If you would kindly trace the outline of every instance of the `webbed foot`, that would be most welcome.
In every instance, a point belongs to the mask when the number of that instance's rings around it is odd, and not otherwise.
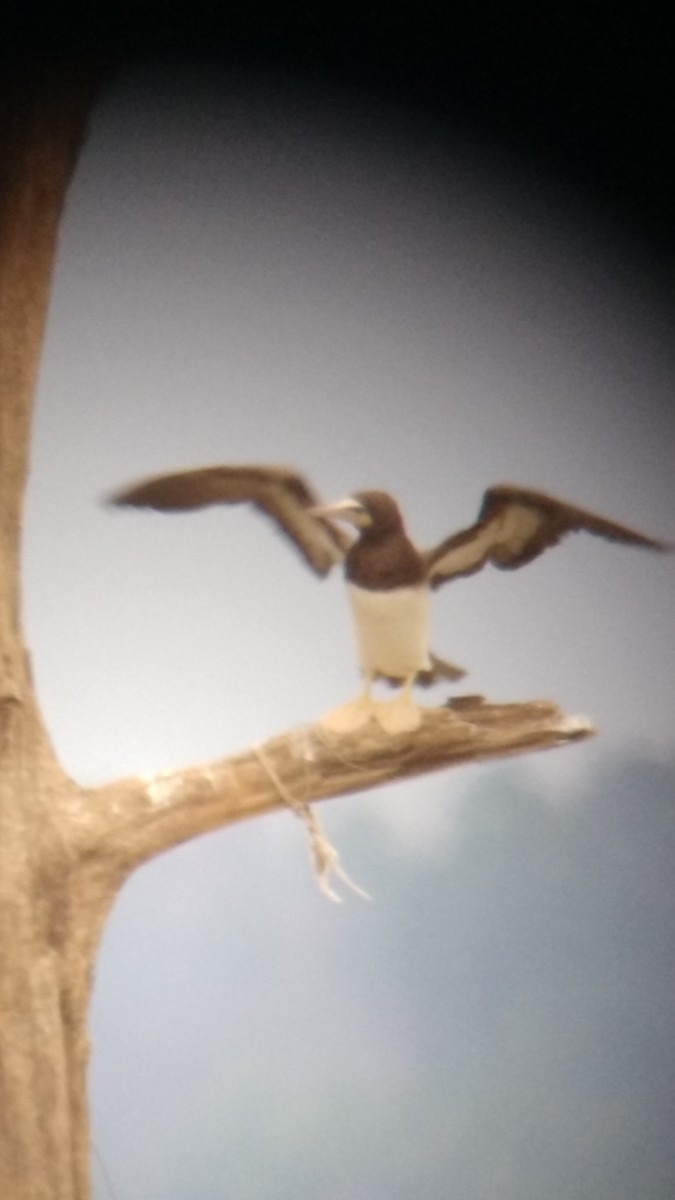
[[[349,733],[363,726],[375,716],[375,703],[368,697],[360,696],[346,704],[330,710],[325,715],[321,717],[318,723],[321,727],[335,733]]]
[[[376,707],[374,715],[377,722],[386,733],[393,735],[413,731],[420,727],[422,719],[422,711],[405,689],[392,701],[380,703]]]

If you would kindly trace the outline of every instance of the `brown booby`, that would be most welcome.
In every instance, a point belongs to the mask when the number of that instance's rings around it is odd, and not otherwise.
[[[538,491],[507,485],[494,486],[485,491],[477,521],[428,550],[419,550],[408,537],[398,505],[386,491],[361,491],[333,505],[322,506],[312,487],[296,471],[274,466],[215,466],[152,478],[111,495],[111,503],[166,511],[189,510],[216,504],[251,503],[292,540],[307,564],[318,576],[325,577],[336,564],[343,563],[354,618],[360,663],[364,677],[364,690],[356,700],[329,713],[322,723],[339,732],[355,729],[372,717],[391,734],[414,729],[420,724],[420,711],[412,697],[414,682],[430,682],[439,677],[458,678],[464,673],[432,655],[429,648],[429,591],[461,576],[472,575],[490,562],[499,569],[514,569],[527,564],[568,533],[581,530],[617,542],[662,551],[671,547],[626,527]],[[396,698],[386,705],[371,699],[371,685],[378,676],[403,685]],[[337,522],[354,526],[357,535],[349,534]]]

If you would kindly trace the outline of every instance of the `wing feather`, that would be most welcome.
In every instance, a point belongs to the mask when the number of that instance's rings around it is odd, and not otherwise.
[[[425,555],[428,579],[433,588],[456,577],[473,574],[489,563],[501,569],[515,569],[530,562],[570,532],[583,531],[613,541],[661,551],[671,549],[668,545],[583,509],[568,504],[544,493],[506,485],[497,485],[485,491],[478,519],[474,525],[451,536]]]
[[[318,575],[325,576],[335,564],[342,560],[351,542],[350,536],[326,518],[321,518],[307,511],[320,502],[311,485],[299,474],[291,469],[276,466],[239,465],[208,467],[160,476],[145,480],[110,495],[110,503],[123,506],[146,507],[162,511],[187,511],[217,504],[249,503],[275,523],[278,529],[293,542],[310,568]]]

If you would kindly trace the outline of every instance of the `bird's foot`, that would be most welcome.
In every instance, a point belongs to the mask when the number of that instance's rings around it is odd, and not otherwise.
[[[361,695],[354,700],[346,704],[330,710],[318,722],[321,727],[335,733],[348,733],[360,728],[375,716],[375,703],[367,696]]]
[[[379,703],[376,707],[374,715],[377,722],[386,733],[393,735],[413,731],[420,727],[422,718],[422,711],[408,692],[403,691],[392,701]]]

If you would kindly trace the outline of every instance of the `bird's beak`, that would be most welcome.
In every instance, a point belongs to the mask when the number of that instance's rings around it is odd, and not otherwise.
[[[366,510],[358,500],[352,498],[348,498],[332,504],[312,507],[308,510],[313,516],[324,519],[345,521],[361,529],[368,521]]]

